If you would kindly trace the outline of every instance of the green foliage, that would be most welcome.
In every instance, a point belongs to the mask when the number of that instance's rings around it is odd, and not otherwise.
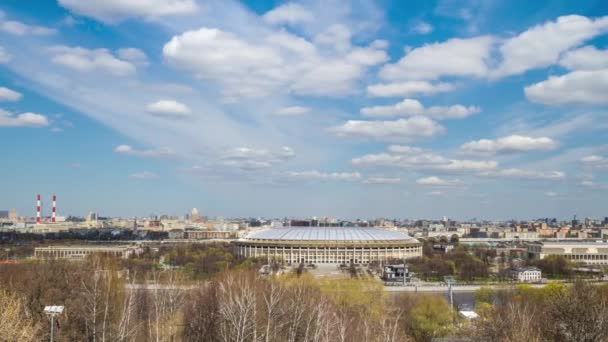
[[[449,333],[453,319],[453,315],[448,303],[445,299],[439,296],[424,296],[417,303],[412,310],[410,315],[411,321],[411,332],[417,341],[430,341],[434,338],[446,336]]]
[[[548,255],[544,259],[531,261],[531,264],[537,266],[542,270],[544,276],[548,278],[558,279],[561,278],[568,278],[572,276],[573,270],[573,263],[562,256],[556,255]]]

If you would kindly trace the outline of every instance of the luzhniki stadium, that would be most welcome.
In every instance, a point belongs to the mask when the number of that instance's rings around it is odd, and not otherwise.
[[[382,262],[393,259],[400,259],[418,257],[422,255],[421,243],[417,240],[404,233],[376,228],[360,227],[284,227],[268,229],[251,233],[245,237],[234,242],[237,254],[243,257],[266,257],[270,259],[281,260],[288,264],[297,264],[303,262],[309,264],[345,264],[349,263],[362,264],[368,264],[373,261]]]

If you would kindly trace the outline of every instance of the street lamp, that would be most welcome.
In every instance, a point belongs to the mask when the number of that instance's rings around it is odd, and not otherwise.
[[[51,321],[50,334],[50,342],[54,342],[54,333],[55,317],[56,317],[62,313],[64,309],[64,306],[45,306],[44,311],[45,314],[50,317]]]

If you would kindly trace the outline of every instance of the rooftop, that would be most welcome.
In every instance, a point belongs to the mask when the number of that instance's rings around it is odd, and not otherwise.
[[[377,228],[361,227],[283,227],[281,228],[273,228],[261,231],[251,233],[245,238],[248,240],[271,240],[294,241],[392,241],[415,240],[407,234],[395,231],[390,231]]]

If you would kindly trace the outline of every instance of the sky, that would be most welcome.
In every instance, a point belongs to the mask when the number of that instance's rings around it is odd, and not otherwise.
[[[0,144],[2,148],[0,209],[16,208],[21,216],[34,216],[36,193],[42,195],[47,213],[52,194],[58,195],[58,214],[84,216],[89,210],[107,216],[181,215],[196,207],[202,215],[233,217],[449,218],[510,219],[593,217],[608,217],[608,2],[602,0],[558,1],[358,1],[106,0],[4,0],[0,5]]]

